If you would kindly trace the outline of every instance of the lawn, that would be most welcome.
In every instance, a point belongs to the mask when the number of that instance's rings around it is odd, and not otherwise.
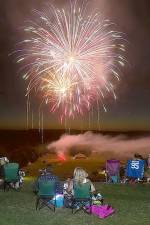
[[[87,159],[83,159],[78,160],[68,159],[65,161],[60,161],[52,158],[52,156],[48,155],[47,155],[40,158],[30,165],[29,165],[25,168],[24,169],[29,176],[35,176],[39,175],[39,169],[45,168],[47,165],[48,164],[52,164],[53,166],[54,173],[60,177],[63,180],[67,179],[67,178],[72,176],[73,172],[76,167],[81,167],[85,169],[88,173],[91,179],[92,172],[99,171],[101,167],[104,167],[105,163],[106,160],[100,157],[91,157]],[[100,180],[99,178],[98,181]],[[98,180],[93,180],[96,181]],[[46,160],[46,164],[45,162]]]
[[[0,190],[0,225],[97,225],[101,224],[106,225],[150,225],[150,184],[140,184],[135,186],[123,185],[117,185],[103,184],[97,183],[96,186],[98,190],[102,193],[105,198],[105,202],[110,204],[117,209],[116,214],[106,219],[102,220],[95,216],[91,216],[80,212],[78,214],[72,215],[70,209],[62,209],[64,208],[56,209],[56,213],[54,213],[46,208],[44,208],[39,211],[35,211],[35,197],[32,191],[32,180],[26,180],[24,185],[22,189],[18,192],[11,190],[4,193],[3,190]]]

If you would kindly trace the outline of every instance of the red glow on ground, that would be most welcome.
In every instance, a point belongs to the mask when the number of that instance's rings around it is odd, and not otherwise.
[[[62,161],[66,161],[66,158],[64,154],[59,154],[58,157],[59,160]]]

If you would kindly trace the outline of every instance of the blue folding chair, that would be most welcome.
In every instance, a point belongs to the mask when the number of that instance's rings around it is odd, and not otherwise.
[[[144,167],[145,163],[144,160],[137,159],[135,160],[128,160],[127,165],[126,172],[126,176],[129,178],[135,179],[136,180],[137,178],[138,181],[143,179],[144,175]]]

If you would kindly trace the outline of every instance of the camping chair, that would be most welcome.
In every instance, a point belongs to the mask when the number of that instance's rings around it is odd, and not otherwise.
[[[17,163],[9,163],[7,164],[6,164],[3,166],[4,170],[4,191],[5,191],[7,187],[7,191],[8,190],[14,186],[15,187],[15,185],[18,181],[19,183],[19,164]],[[11,186],[12,184],[13,186]]]
[[[87,183],[81,184],[75,184],[73,185],[74,195],[72,201],[72,213],[74,213],[74,214],[78,211],[82,210],[87,213],[90,214],[91,214],[91,210],[89,213],[86,209],[87,202],[88,203],[90,207],[92,204],[91,187],[91,185],[88,181]],[[75,209],[77,206],[77,208],[74,212],[74,207]]]
[[[127,165],[126,172],[126,176],[129,178],[134,179],[134,181],[137,180],[138,182],[142,180],[144,177],[144,167],[145,163],[144,160],[140,160],[139,159],[135,160],[128,160]]]
[[[56,200],[56,193],[55,189],[56,189],[55,181],[51,180],[45,180],[47,179],[39,181],[38,182],[38,190],[36,204],[36,210],[39,209],[39,210],[45,206],[49,208],[51,210],[55,212]]]
[[[106,184],[107,182],[118,183],[120,178],[120,161],[118,160],[107,160],[106,163]]]

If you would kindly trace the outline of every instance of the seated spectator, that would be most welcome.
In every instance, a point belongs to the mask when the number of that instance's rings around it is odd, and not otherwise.
[[[64,205],[66,208],[70,208],[72,205],[72,195],[71,191],[69,191],[68,187],[70,186],[70,182],[72,182],[71,178],[68,178],[64,183],[63,193],[64,197]]]
[[[9,163],[9,161],[7,157],[1,157],[0,160],[0,186],[2,186],[4,182],[4,165],[8,163]]]
[[[25,173],[24,171],[20,169],[19,172],[19,179],[20,187],[22,185],[24,181]]]
[[[79,167],[75,168],[74,172],[74,176],[73,178],[69,183],[67,190],[68,192],[73,194],[73,184],[75,183],[80,184],[89,183],[90,181],[91,188],[91,192],[93,193],[95,192],[95,188],[91,181],[86,177],[88,177],[88,173],[87,175],[86,171]]]
[[[38,189],[38,181],[47,180],[51,180],[56,182],[56,194],[62,194],[63,192],[63,188],[60,182],[58,177],[57,176],[53,174],[53,169],[51,164],[49,164],[46,169],[42,171],[40,175],[37,179],[34,185],[34,192],[37,193]]]
[[[103,198],[100,193],[96,193],[95,187],[94,186],[92,182],[86,177],[88,177],[88,173],[87,175],[86,171],[79,167],[76,167],[74,171],[74,175],[73,179],[68,178],[66,182],[64,184],[64,206],[67,207],[72,207],[72,198],[74,194],[74,184],[78,184],[80,185],[88,183],[90,183],[91,192],[92,196],[92,200],[94,204],[102,204],[103,202]],[[76,207],[79,207],[80,203],[79,204],[77,203]],[[86,203],[89,204],[89,202]]]
[[[147,165],[145,169],[145,174],[144,175],[148,183],[149,181],[150,183],[150,153],[147,160]]]
[[[143,156],[138,153],[135,153],[134,155],[134,159],[139,160],[143,160]]]
[[[9,161],[7,157],[1,157],[0,160],[0,177],[3,177],[4,176],[3,172],[4,174],[3,167],[4,165],[8,163],[9,163]]]

